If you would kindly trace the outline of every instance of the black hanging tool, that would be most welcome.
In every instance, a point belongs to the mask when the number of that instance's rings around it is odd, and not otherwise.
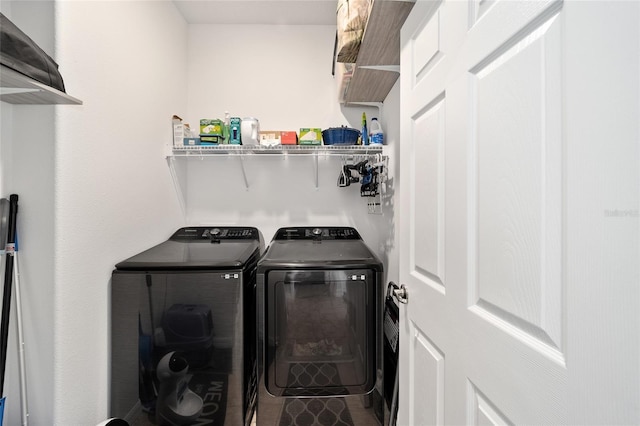
[[[378,195],[378,178],[379,172],[377,168],[369,165],[367,159],[365,161],[358,163],[359,168],[358,170],[362,178],[361,181],[361,197],[373,197]]]
[[[393,299],[393,290],[399,287],[393,282],[389,282],[385,299],[384,316],[384,321],[383,325],[384,333],[383,347],[384,359],[384,393],[387,406],[390,412],[389,426],[396,426],[398,406],[399,360],[399,308]]]
[[[357,183],[360,179],[359,176],[354,176],[353,172],[357,172],[359,166],[355,165],[345,164],[342,168],[339,175],[338,180],[338,187],[345,187],[349,186],[353,183]]]
[[[18,205],[18,195],[12,194],[9,200],[9,212],[6,250],[5,275],[4,281],[3,300],[1,317],[0,334],[0,396],[4,394],[4,386],[8,341],[10,313],[13,280],[14,256],[16,237],[16,225]],[[2,396],[2,407],[4,407],[5,398]]]

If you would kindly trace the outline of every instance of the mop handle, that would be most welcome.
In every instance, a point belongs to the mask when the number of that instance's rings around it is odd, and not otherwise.
[[[23,326],[22,317],[23,319],[20,285],[20,281],[19,260],[18,251],[15,252],[14,271],[15,295],[17,334],[19,350],[18,353],[20,380],[22,419],[22,426],[28,426],[28,421],[27,388],[26,373],[25,348]]]

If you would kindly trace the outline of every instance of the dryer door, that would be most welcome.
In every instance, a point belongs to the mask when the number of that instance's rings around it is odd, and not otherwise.
[[[266,292],[267,302],[265,308],[266,354],[265,383],[268,391],[274,396],[330,396],[368,393],[374,388],[376,371],[375,357],[376,315],[376,300],[375,295],[376,275],[373,270],[356,270],[269,271]]]

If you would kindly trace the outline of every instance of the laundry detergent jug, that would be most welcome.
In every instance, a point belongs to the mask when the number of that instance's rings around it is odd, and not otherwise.
[[[374,117],[371,121],[370,138],[370,143],[373,145],[382,145],[384,142],[384,136],[382,128],[378,120]]]

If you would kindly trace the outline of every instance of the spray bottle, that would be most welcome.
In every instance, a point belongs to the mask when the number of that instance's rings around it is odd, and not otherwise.
[[[369,145],[369,136],[367,126],[366,112],[363,112],[362,117],[362,128],[361,132],[362,144],[365,145]]]
[[[229,143],[230,135],[230,115],[228,111],[225,111],[225,115],[223,133],[223,141],[224,145]]]

